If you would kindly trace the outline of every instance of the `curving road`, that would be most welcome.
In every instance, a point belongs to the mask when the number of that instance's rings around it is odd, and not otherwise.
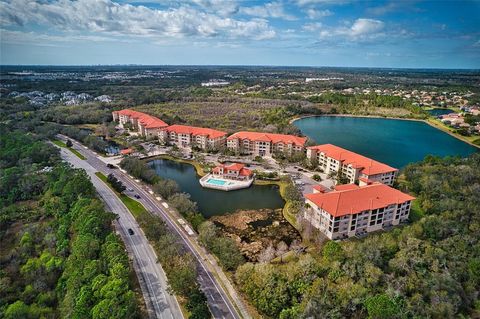
[[[196,234],[190,236],[178,222],[179,215],[168,207],[168,204],[159,198],[155,197],[149,188],[144,186],[127,174],[117,169],[111,169],[107,168],[106,163],[99,159],[97,154],[76,141],[70,139],[73,143],[73,148],[77,150],[86,157],[86,162],[96,171],[102,172],[106,175],[112,173],[129,189],[133,189],[133,193],[140,195],[140,199],[136,199],[142,203],[147,210],[160,217],[164,220],[173,234],[177,235],[179,240],[187,250],[197,259],[198,279],[201,289],[206,295],[208,304],[214,318],[229,318],[237,319],[250,317],[245,307],[223,272],[214,259],[201,247],[197,243]],[[65,141],[68,137],[58,136]],[[235,301],[235,307],[230,299]]]
[[[110,210],[118,215],[116,223],[116,228],[124,242],[128,252],[133,258],[134,267],[137,274],[150,317],[154,318],[169,319],[184,318],[176,298],[167,292],[168,285],[166,275],[157,260],[156,254],[128,209],[112,190],[102,181],[95,175],[96,169],[91,166],[87,161],[82,160],[72,153],[64,148],[61,148],[61,155],[64,160],[72,164],[74,167],[84,169],[90,177],[95,188]],[[134,230],[134,235],[128,235],[128,228]]]

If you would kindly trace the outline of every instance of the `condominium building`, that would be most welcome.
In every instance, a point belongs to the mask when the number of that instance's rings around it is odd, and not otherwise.
[[[415,198],[379,182],[369,182],[369,184],[362,186],[358,186],[354,184],[339,185],[332,192],[326,192],[321,187],[314,193],[305,195],[306,203],[308,207],[304,212],[304,218],[331,240],[341,239],[364,234],[370,232],[392,227],[407,220],[411,209],[411,203]]]
[[[153,116],[140,112],[128,109],[126,109],[119,111],[112,111],[113,121],[119,122],[119,126],[123,128],[127,123],[140,135],[150,139],[152,138],[156,138],[161,129],[166,127],[169,125],[161,120]]]
[[[255,132],[246,132],[244,131],[235,133],[227,138],[227,148],[237,153],[258,156],[271,156],[277,152],[282,153],[291,154],[295,152],[303,152],[307,138],[290,135]]]
[[[310,161],[316,159],[320,168],[327,174],[341,172],[343,176],[347,177],[350,183],[355,183],[361,178],[380,182],[389,185],[393,185],[398,170],[387,165],[358,154],[331,144],[324,144],[307,148],[307,157]]]
[[[165,144],[174,144],[181,148],[193,147],[197,147],[204,150],[217,150],[224,146],[227,133],[225,132],[212,129],[181,125],[172,125],[165,128],[163,128],[159,131],[158,136],[160,143]]]

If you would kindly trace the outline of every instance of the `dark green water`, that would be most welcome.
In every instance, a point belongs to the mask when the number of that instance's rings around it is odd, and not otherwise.
[[[427,111],[430,115],[434,116],[438,116],[452,113],[456,113],[454,111],[450,109],[439,108],[435,108]]]
[[[293,123],[306,135],[319,144],[331,143],[387,164],[400,169],[409,163],[419,161],[429,154],[441,156],[453,155],[466,156],[476,151],[476,148],[422,122],[387,119],[322,116],[300,119]]]
[[[264,186],[252,185],[250,188],[228,192],[203,188],[199,182],[199,178],[194,167],[191,165],[163,159],[157,159],[148,162],[148,165],[154,169],[158,175],[164,178],[175,180],[179,185],[182,191],[190,194],[192,200],[196,201],[200,211],[205,217],[209,217],[213,215],[219,215],[243,209],[280,208],[284,206],[284,202],[276,185],[268,186]]]

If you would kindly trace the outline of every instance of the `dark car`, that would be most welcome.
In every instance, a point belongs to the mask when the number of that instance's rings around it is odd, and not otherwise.
[[[111,169],[114,169],[118,168],[114,165],[109,163],[108,165],[107,163],[107,167]]]
[[[138,199],[142,198],[137,194],[136,194],[133,196],[137,199]]]
[[[128,231],[129,235],[134,235],[134,231],[130,228],[128,228]]]

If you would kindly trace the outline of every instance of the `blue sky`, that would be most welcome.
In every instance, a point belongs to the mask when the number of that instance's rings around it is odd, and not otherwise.
[[[152,0],[0,0],[0,20],[1,64],[60,64],[64,65],[99,64],[186,64],[341,66],[424,68],[480,68],[480,1],[409,1],[295,0],[261,1],[235,0],[226,1],[214,0],[156,1]]]

